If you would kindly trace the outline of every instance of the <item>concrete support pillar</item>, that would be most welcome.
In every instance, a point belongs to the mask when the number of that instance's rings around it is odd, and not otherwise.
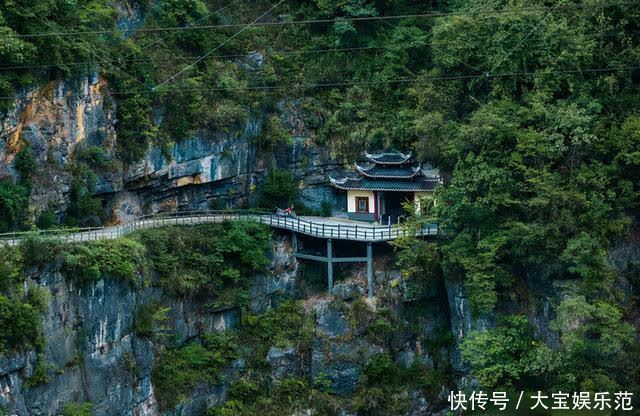
[[[297,253],[298,251],[298,246],[297,235],[294,231],[292,234],[292,249],[293,253]]]
[[[328,288],[329,292],[331,292],[333,285],[333,256],[332,241],[331,239],[327,239],[327,268]]]
[[[374,293],[373,284],[373,262],[372,243],[368,241],[367,246],[367,276],[368,294],[368,298],[372,298]]]

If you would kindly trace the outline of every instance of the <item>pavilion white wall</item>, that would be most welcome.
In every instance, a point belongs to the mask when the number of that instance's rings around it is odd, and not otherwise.
[[[347,209],[348,212],[356,212],[356,197],[364,197],[368,198],[368,205],[369,213],[374,213],[374,195],[373,191],[347,191],[347,200],[348,204]]]

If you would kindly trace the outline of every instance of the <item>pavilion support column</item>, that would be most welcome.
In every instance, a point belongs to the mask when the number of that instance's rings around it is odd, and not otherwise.
[[[332,241],[331,239],[327,239],[327,269],[328,287],[328,291],[330,292],[332,291],[333,283],[333,254]]]
[[[294,232],[292,232],[292,250],[294,254],[298,252],[298,245],[297,234]]]
[[[368,241],[367,246],[367,275],[368,297],[372,298],[374,293],[373,284],[373,260],[372,243]]]

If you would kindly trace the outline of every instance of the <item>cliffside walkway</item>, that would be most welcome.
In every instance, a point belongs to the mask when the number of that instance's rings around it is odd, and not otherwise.
[[[319,238],[365,242],[382,242],[394,240],[410,233],[405,227],[393,226],[376,226],[368,223],[344,220],[338,218],[303,216],[296,218],[255,211],[184,211],[186,212],[152,214],[138,217],[124,224],[115,226],[88,228],[42,230],[23,232],[6,233],[0,234],[0,241],[4,242],[11,246],[18,244],[25,236],[36,235],[54,238],[69,242],[77,242],[101,240],[118,238],[138,230],[153,228],[169,225],[191,225],[205,223],[218,223],[237,220],[253,220],[271,227]],[[410,232],[418,236],[435,236],[438,232],[436,223]]]
[[[329,291],[333,286],[333,266],[337,263],[367,263],[367,276],[368,296],[373,297],[373,243],[386,242],[411,234],[418,236],[435,236],[438,232],[437,224],[430,224],[419,229],[411,230],[398,226],[376,226],[368,223],[344,220],[337,218],[304,216],[296,218],[255,211],[191,211],[186,212],[155,214],[142,216],[120,225],[108,227],[31,231],[0,234],[0,241],[12,246],[19,244],[23,239],[31,235],[38,235],[68,242],[78,242],[115,239],[135,231],[169,225],[192,225],[206,223],[219,223],[242,220],[253,220],[271,227],[292,232],[293,254],[295,258],[325,263],[327,267],[327,280]],[[366,243],[366,257],[340,257],[334,256],[333,240],[345,240]],[[302,253],[298,249],[298,235],[305,235],[326,240],[326,256]]]

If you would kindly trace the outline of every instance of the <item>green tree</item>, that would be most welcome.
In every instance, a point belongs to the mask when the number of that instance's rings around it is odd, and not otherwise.
[[[523,387],[522,380],[526,375],[529,363],[533,360],[539,346],[532,338],[531,328],[527,319],[523,316],[514,315],[503,318],[496,328],[483,331],[472,331],[465,339],[460,346],[462,357],[471,367],[471,371],[483,387],[490,389]],[[552,353],[546,349],[545,353]]]
[[[298,185],[289,171],[275,169],[270,169],[263,183],[260,198],[260,206],[265,208],[272,209],[276,207],[286,207],[292,205],[296,200],[298,193]]]

